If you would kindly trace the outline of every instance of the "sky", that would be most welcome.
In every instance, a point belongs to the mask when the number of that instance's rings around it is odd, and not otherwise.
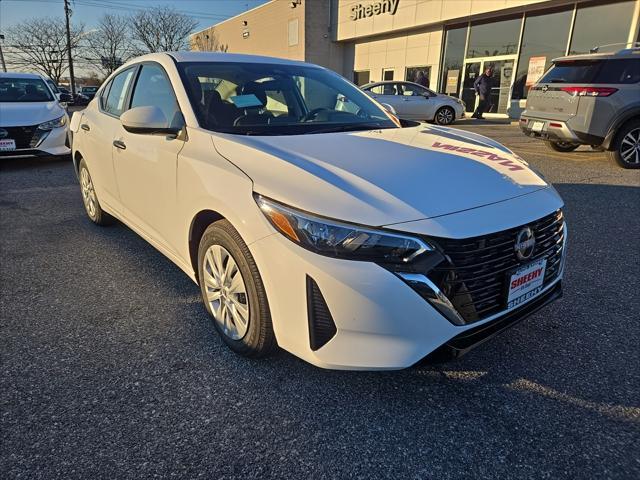
[[[191,16],[200,23],[197,29],[201,29],[264,3],[268,0],[72,0],[73,21],[84,22],[88,29],[92,27],[103,13],[114,13],[125,14],[134,12],[140,9],[149,8],[159,5],[166,5],[171,6]],[[54,16],[64,16],[63,0],[0,0],[0,33],[13,24],[33,17]]]
[[[104,13],[114,13],[124,15],[132,14],[139,10],[159,6],[170,6],[194,18],[198,23],[194,31],[197,31],[267,2],[269,0],[71,0],[72,22],[84,23],[86,31],[91,30]],[[0,0],[0,33],[6,35],[2,45],[7,47],[11,46],[11,40],[6,31],[11,26],[28,19],[42,17],[64,17],[64,0]],[[79,63],[76,66],[76,75],[86,75],[96,69]],[[9,63],[11,56],[10,47],[4,49],[5,57]]]

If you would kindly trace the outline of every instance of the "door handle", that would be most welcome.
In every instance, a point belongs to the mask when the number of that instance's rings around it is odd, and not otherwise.
[[[126,149],[126,144],[122,141],[118,140],[114,140],[113,142],[113,146],[117,148],[122,150]]]
[[[90,128],[88,124],[82,124],[81,123],[80,128],[85,131],[90,131]]]

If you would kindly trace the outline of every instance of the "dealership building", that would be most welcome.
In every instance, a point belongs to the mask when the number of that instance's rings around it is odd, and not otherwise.
[[[431,89],[464,99],[468,111],[473,111],[476,103],[473,85],[474,79],[490,65],[494,71],[493,114],[517,117],[524,106],[529,88],[549,66],[552,59],[569,54],[587,53],[598,46],[600,52],[623,48],[640,40],[640,0],[576,1],[552,0],[273,0],[194,34],[190,38],[192,49],[273,56],[316,63],[332,69],[359,85],[378,80],[414,80],[420,70],[426,75]]]

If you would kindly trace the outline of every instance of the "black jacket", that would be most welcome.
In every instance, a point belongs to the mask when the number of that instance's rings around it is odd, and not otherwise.
[[[478,94],[484,96],[488,96],[491,92],[493,82],[492,78],[483,73],[475,80],[474,84],[474,88]]]

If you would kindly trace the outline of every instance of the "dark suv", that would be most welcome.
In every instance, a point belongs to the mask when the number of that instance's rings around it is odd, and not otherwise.
[[[547,145],[555,151],[570,152],[582,144],[605,150],[610,158],[615,159],[623,168],[640,168],[640,46],[635,46],[612,53],[599,53],[558,58],[553,60],[553,65],[529,91],[526,108],[520,119],[520,127],[526,135],[544,140]]]

